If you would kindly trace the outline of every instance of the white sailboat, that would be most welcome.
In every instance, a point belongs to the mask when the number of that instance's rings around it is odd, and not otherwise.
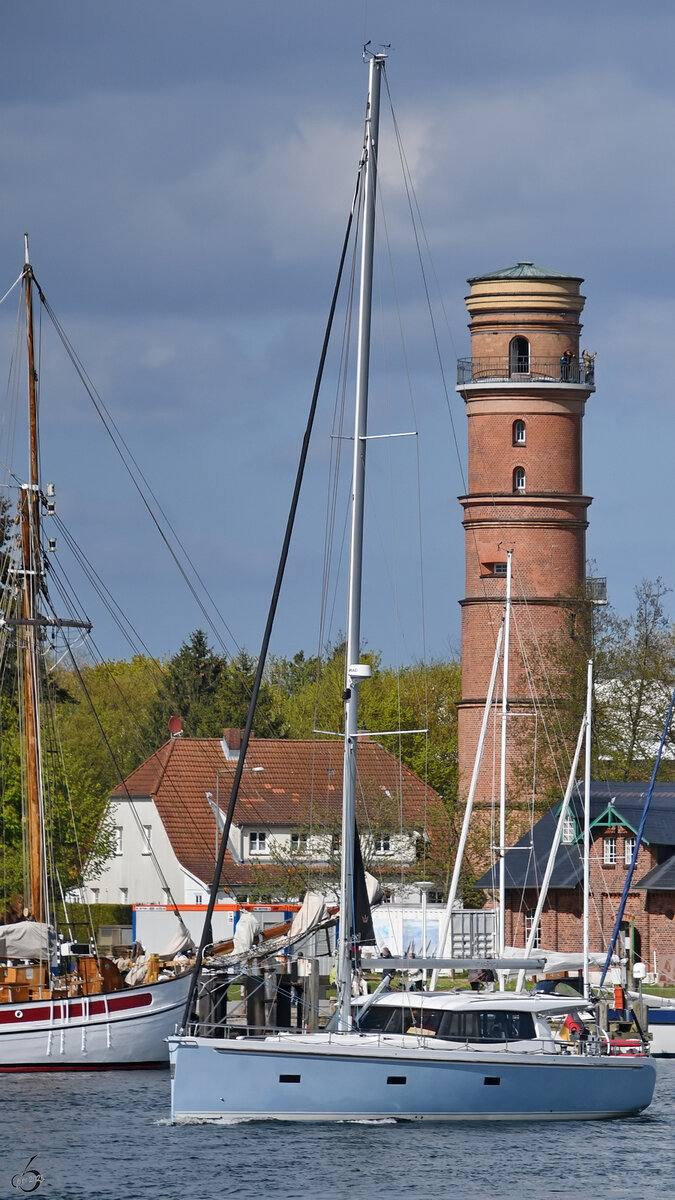
[[[380,89],[386,56],[380,53],[371,56],[360,186],[363,202],[359,335],[355,411],[344,738],[344,776],[337,1011],[334,1029],[303,1033],[278,1032],[261,1036],[223,1036],[223,1029],[192,1028],[186,1018],[182,1032],[169,1038],[173,1121],[239,1119],[330,1120],[390,1118],[420,1120],[600,1118],[637,1113],[650,1104],[656,1073],[648,1056],[620,1060],[603,1053],[602,1039],[592,1039],[572,1053],[555,1041],[547,1018],[570,1012],[571,999],[521,994],[387,992],[383,989],[353,1005],[352,986],[357,939],[353,932],[355,796],[359,685],[371,670],[361,662],[360,625],[361,564],[370,343],[370,320]],[[408,970],[409,960],[371,960],[374,968]],[[415,966],[458,967],[458,960],[416,960]],[[533,964],[509,960],[509,969]]]
[[[8,651],[15,633],[20,697],[27,870],[23,899],[23,918],[0,924],[0,1073],[157,1067],[168,1064],[166,1036],[175,1026],[190,990],[190,973],[176,973],[155,982],[127,987],[122,973],[111,959],[91,953],[61,955],[53,918],[53,879],[50,875],[48,847],[54,844],[46,829],[45,768],[42,745],[44,722],[40,704],[41,688],[40,650],[46,630],[73,627],[88,629],[88,623],[57,618],[45,603],[45,552],[41,517],[54,507],[39,480],[37,378],[33,350],[33,294],[35,283],[26,240],[25,263],[21,279],[25,303],[28,360],[29,454],[28,481],[20,486],[18,554],[7,553],[8,573],[3,582],[2,634]]]

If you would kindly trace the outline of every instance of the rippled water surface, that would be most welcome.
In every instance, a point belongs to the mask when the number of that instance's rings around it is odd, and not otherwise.
[[[672,1194],[675,1171],[675,1062],[658,1062],[655,1102],[644,1116],[619,1121],[508,1124],[416,1125],[379,1124],[291,1125],[270,1122],[172,1127],[169,1123],[169,1078],[166,1072],[17,1077],[0,1076],[0,1197],[20,1197],[23,1193],[11,1184],[31,1158],[44,1179],[32,1194],[43,1200],[208,1200],[230,1197],[240,1200],[338,1200],[343,1198],[416,1197],[422,1200],[450,1197],[454,1200],[523,1200],[548,1197],[594,1200],[660,1200]]]

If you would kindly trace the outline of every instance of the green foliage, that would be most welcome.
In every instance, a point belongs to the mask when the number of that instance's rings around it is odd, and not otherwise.
[[[70,703],[57,707],[59,737],[70,760],[82,770],[90,771],[95,796],[104,797],[128,774],[146,758],[154,747],[143,737],[149,711],[156,699],[162,675],[161,666],[154,660],[137,654],[129,661],[104,661],[96,665],[57,673],[57,683],[68,696]]]
[[[242,650],[236,658],[229,660],[211,651],[204,632],[197,629],[169,662],[154,699],[149,708],[145,728],[146,740],[154,750],[168,738],[168,720],[173,715],[181,717],[184,734],[190,737],[221,737],[224,728],[243,728],[246,722],[256,669],[256,660]],[[267,683],[262,684],[253,729],[258,736],[282,736],[284,724],[277,715],[273,691]]]
[[[578,605],[574,624],[565,624],[540,647],[535,682],[546,720],[546,738],[539,729],[536,755],[531,731],[521,722],[519,744],[520,773],[517,779],[523,790],[530,790],[533,774],[537,780],[537,797],[542,804],[556,802],[560,797],[572,758],[586,704],[587,663],[592,658],[594,671],[594,694],[592,740],[592,776],[616,781],[646,779],[651,775],[654,753],[660,739],[675,676],[675,631],[666,613],[664,601],[668,591],[661,579],[642,582],[635,590],[635,608],[627,618],[619,617],[611,606]],[[663,759],[659,778],[666,779],[675,776],[675,763]],[[669,743],[675,745],[672,730]]]
[[[65,919],[66,915],[71,925],[88,926],[91,917],[91,923],[96,930],[102,925],[118,925],[131,926],[133,919],[133,908],[129,905],[103,903],[87,905],[79,903],[68,903],[65,910],[63,904],[59,903],[54,907],[58,926],[62,926],[66,923]]]
[[[614,780],[648,779],[653,766],[653,756],[660,740],[675,677],[675,629],[667,615],[664,602],[669,590],[658,577],[655,581],[644,580],[635,589],[636,609],[626,618],[620,618],[610,609],[607,613],[596,650],[595,739],[595,773],[608,774]],[[664,758],[661,765],[660,778],[673,778],[675,765]],[[671,727],[668,741],[671,747],[675,745],[675,733]]]

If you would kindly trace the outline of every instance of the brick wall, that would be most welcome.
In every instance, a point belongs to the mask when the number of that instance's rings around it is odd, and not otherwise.
[[[459,768],[461,797],[466,795],[474,765],[475,753],[505,594],[505,578],[498,571],[512,548],[514,613],[511,642],[509,698],[513,705],[532,705],[531,687],[519,647],[522,642],[533,648],[559,634],[563,639],[577,636],[576,616],[584,588],[588,497],[582,495],[582,420],[589,389],[542,380],[490,380],[482,377],[463,391],[468,419],[468,495],[460,498],[464,513],[465,545],[465,594],[462,603],[462,702],[459,708]],[[576,278],[540,278],[533,270],[531,278],[486,278],[472,281],[467,306],[471,315],[471,360],[507,360],[513,337],[527,337],[531,358],[558,360],[568,346],[579,356],[581,326],[578,320],[584,304]],[[494,757],[499,741],[498,722],[486,748],[477,799],[487,803],[493,794]],[[525,471],[525,489],[516,491],[515,468]],[[517,441],[516,421],[524,423],[524,442]],[[515,779],[509,767],[509,791],[514,793]]]

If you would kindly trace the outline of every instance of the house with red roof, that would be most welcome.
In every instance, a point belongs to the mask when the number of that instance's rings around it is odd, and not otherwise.
[[[165,904],[206,904],[241,744],[241,731],[226,729],[222,739],[174,736],[125,779],[110,798],[110,810],[116,831],[116,852],[98,879],[89,882],[83,898],[92,903]],[[329,891],[336,887],[342,804],[342,740],[250,739],[220,884],[219,901],[255,899],[292,899],[302,895],[309,885]],[[364,864],[393,893],[421,872],[418,861],[431,827],[445,810],[437,793],[366,734],[359,739],[357,813]]]

